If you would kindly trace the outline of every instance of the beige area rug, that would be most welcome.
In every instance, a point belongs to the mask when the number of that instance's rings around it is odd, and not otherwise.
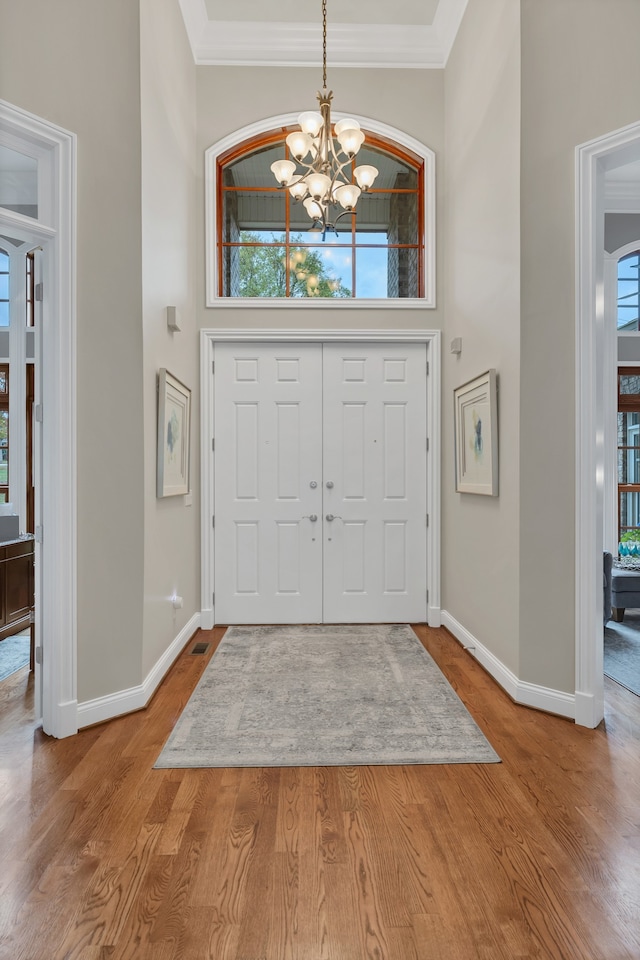
[[[157,762],[156,767],[218,767],[372,765],[499,762],[499,758],[412,629],[406,625],[235,626],[228,629],[178,721]]]

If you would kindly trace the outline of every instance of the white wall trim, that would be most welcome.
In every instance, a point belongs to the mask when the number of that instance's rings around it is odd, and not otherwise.
[[[448,612],[442,610],[442,624],[460,643],[464,648],[496,681],[517,704],[538,709],[547,712],[573,719],[576,713],[575,698],[573,694],[529,683],[521,680],[487,648]]]
[[[76,352],[76,156],[77,144],[75,134],[0,100],[0,141],[17,143],[21,152],[38,158],[38,221],[0,209],[0,233],[14,233],[18,237],[41,239],[45,255],[43,322],[42,400],[44,415],[42,438],[42,457],[47,483],[41,482],[41,519],[44,532],[42,544],[36,544],[36,644],[43,647],[42,682],[42,719],[44,732],[57,738],[73,734],[77,728],[74,716],[76,699],[77,565]]]
[[[228,21],[209,20],[204,0],[179,0],[195,63],[199,65],[321,67],[322,34],[320,22]],[[338,23],[329,21],[327,28],[329,67],[444,69],[468,0],[440,0],[433,25],[416,24]]]
[[[605,408],[603,391],[605,352],[604,249],[605,172],[640,159],[640,124],[634,124],[576,147],[576,294],[575,349],[576,470],[575,557],[575,682],[576,722],[587,727],[597,727],[604,715],[603,641],[602,632],[602,572],[605,448],[604,444]]]
[[[629,181],[619,181],[605,182],[605,213],[640,213],[640,183],[637,179]]]
[[[444,67],[446,65],[469,0],[440,0],[434,20],[433,27],[438,35]]]
[[[125,714],[145,708],[168,671],[193,635],[200,627],[200,614],[196,612],[178,634],[147,675],[142,684],[101,697],[77,704],[77,721],[80,728],[103,722]]]
[[[216,342],[353,342],[426,343],[430,369],[427,379],[427,422],[430,444],[430,449],[427,461],[427,510],[431,519],[427,541],[427,587],[429,591],[428,620],[430,626],[440,626],[440,591],[441,569],[440,555],[441,533],[441,492],[440,479],[441,457],[441,330],[387,330],[259,329],[221,328],[201,330],[201,509],[202,527],[201,550],[201,621],[204,629],[209,629],[215,624],[215,611],[212,599],[215,590],[214,549],[214,531],[211,520],[214,514],[214,453],[211,446],[214,433],[214,383],[212,367]]]
[[[218,296],[217,219],[217,192],[216,179],[218,158],[233,146],[279,128],[296,124],[298,114],[290,113],[263,119],[248,125],[216,142],[205,151],[206,307],[240,307],[258,309],[326,309],[329,304],[331,309],[420,309],[436,307],[436,184],[435,180],[436,160],[434,151],[413,137],[396,128],[373,119],[354,114],[350,116],[359,122],[364,130],[392,141],[423,159],[424,163],[424,221],[423,226],[425,242],[424,266],[425,270],[425,296],[421,298],[389,299],[360,299],[302,300],[298,298],[227,298]],[[336,120],[347,116],[342,113],[335,113]]]

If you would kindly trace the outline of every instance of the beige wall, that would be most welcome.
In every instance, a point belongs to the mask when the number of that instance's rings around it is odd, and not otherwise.
[[[199,207],[201,211],[198,234],[201,246],[198,255],[198,323],[201,328],[225,327],[334,328],[404,328],[439,329],[442,325],[442,243],[437,244],[437,275],[438,309],[399,310],[335,309],[244,309],[206,308],[204,294],[204,184],[202,173],[204,151],[219,140],[244,126],[272,116],[317,108],[316,93],[322,78],[319,69],[203,67],[197,69],[198,102]],[[440,183],[444,133],[443,122],[442,71],[430,70],[417,71],[334,69],[328,67],[328,85],[334,92],[333,110],[368,117],[395,127],[427,145],[436,152],[436,179]],[[442,190],[437,186],[437,223],[442,215]]]
[[[517,675],[519,664],[518,633],[519,573],[518,558],[519,504],[520,256],[520,65],[519,0],[470,0],[445,71],[445,290],[446,306],[443,351],[443,448],[442,607]],[[490,368],[497,369],[499,393],[499,498],[455,493],[453,414],[453,389]],[[462,337],[462,355],[457,359],[449,350],[452,338]]]
[[[142,270],[144,350],[144,469],[145,524],[144,537],[144,617],[142,673],[145,677],[181,629],[200,608],[199,553],[199,405],[198,340],[195,317],[196,165],[196,72],[177,0],[141,0],[142,210]],[[191,471],[192,507],[183,496],[156,499],[157,372],[163,366],[192,389]],[[166,323],[166,305],[177,306],[184,327],[181,332],[169,333]],[[169,601],[174,592],[184,597],[184,608],[174,611]]]
[[[128,0],[111,0],[107,3],[80,3],[75,0],[32,0],[28,4],[2,0],[0,39],[0,96],[9,102],[78,134],[77,348],[78,499],[78,700],[89,700],[141,682],[143,566],[143,473],[140,169],[139,5]]]
[[[635,0],[522,0],[522,128],[521,199],[522,223],[521,418],[521,591],[520,595],[521,677],[525,680],[574,692],[574,554],[575,466],[574,462],[575,250],[575,146],[640,119],[640,58],[636,49],[640,29],[640,4]]]

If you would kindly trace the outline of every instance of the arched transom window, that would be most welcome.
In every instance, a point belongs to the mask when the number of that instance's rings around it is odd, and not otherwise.
[[[289,159],[285,138],[293,127],[282,126],[221,150],[207,168],[215,177],[215,216],[209,218],[209,243],[215,229],[215,263],[208,261],[215,269],[215,281],[209,284],[210,299],[231,301],[318,300],[350,301],[366,299],[424,302],[428,285],[425,250],[430,242],[425,196],[432,197],[433,191],[425,191],[425,156],[365,129],[366,140],[353,164],[372,164],[380,171],[372,189],[359,197],[355,215],[346,214],[326,236],[310,231],[312,223],[303,205],[275,183],[270,167],[276,159]],[[433,163],[430,156],[429,168],[432,186]]]

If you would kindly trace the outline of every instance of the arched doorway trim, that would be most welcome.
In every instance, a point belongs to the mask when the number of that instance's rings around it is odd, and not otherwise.
[[[36,587],[37,607],[36,646],[42,650],[42,718],[44,733],[61,738],[77,732],[76,644],[76,474],[76,135],[6,102],[0,100],[0,142],[38,159],[38,220],[0,207],[0,233],[40,244],[43,248],[42,397],[42,448],[40,474],[46,469],[46,483],[41,483],[41,518],[36,549],[37,570],[40,574]],[[43,638],[42,624],[47,630]]]
[[[604,255],[605,172],[640,159],[640,123],[636,123],[576,147],[576,271],[575,374],[576,436],[575,589],[575,723],[594,728],[604,717],[603,645],[602,638],[602,571],[605,456],[605,414],[604,387],[605,355],[610,355],[611,349],[605,336]]]

